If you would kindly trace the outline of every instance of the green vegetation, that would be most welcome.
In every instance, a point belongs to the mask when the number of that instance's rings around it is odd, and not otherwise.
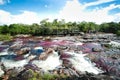
[[[37,73],[34,72],[34,74],[33,72],[34,76],[28,79],[31,80],[61,80],[65,79],[65,80],[69,77],[65,75],[60,76],[52,74],[47,74],[41,75]]]
[[[4,35],[9,34],[13,36],[19,34],[24,34],[39,35],[44,35],[42,36],[49,35],[56,35],[63,34],[63,35],[75,33],[76,31],[79,32],[85,32],[85,33],[93,31],[91,32],[99,32],[114,33],[118,35],[119,37],[120,35],[120,21],[119,23],[113,22],[99,24],[99,25],[93,22],[84,22],[86,21],[80,22],[65,22],[65,20],[64,19],[60,20],[60,21],[56,19],[51,22],[48,21],[48,19],[43,19],[45,20],[40,21],[40,24],[35,23],[31,25],[23,24],[18,24],[2,25],[0,27],[0,34]]]
[[[12,39],[12,36],[9,34],[5,34],[7,35],[0,34],[0,41],[8,41]]]
[[[112,48],[112,45],[108,44],[104,44],[105,47],[109,49]]]
[[[27,70],[23,73],[18,76],[18,75],[15,74],[17,73],[11,72],[9,75],[9,80],[65,80],[70,77],[64,74],[60,75],[56,74],[44,73],[46,74],[41,74],[41,72],[37,72],[31,69],[30,69],[28,70]]]
[[[116,34],[119,36],[120,36],[120,29],[119,31],[118,29]]]
[[[120,31],[120,21],[119,23],[111,22],[109,23],[102,23],[100,26],[100,31],[108,33],[117,33],[118,31],[119,29]]]

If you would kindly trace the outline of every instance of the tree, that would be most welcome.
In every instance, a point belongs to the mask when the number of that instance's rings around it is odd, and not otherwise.
[[[30,34],[36,35],[40,33],[40,25],[36,24],[38,23],[32,23],[34,24],[30,25]]]
[[[10,34],[15,35],[21,33],[21,32],[19,24],[11,24],[9,27],[10,30]]]
[[[5,25],[3,25],[1,29],[1,33],[4,34],[9,34],[9,26]]]
[[[108,32],[109,24],[107,23],[103,23],[98,27],[100,27],[100,31],[103,32]]]
[[[119,27],[118,23],[112,22],[108,23],[109,26],[108,31],[111,33],[116,33],[117,31],[118,29],[119,31]]]
[[[119,30],[116,32],[117,36],[120,36],[120,30]]]
[[[79,30],[84,32],[88,32],[89,28],[89,26],[87,22],[84,21],[78,24],[78,26]]]
[[[40,22],[41,27],[47,27],[48,25],[48,20],[50,19],[46,18],[48,19],[44,19],[41,21]]]

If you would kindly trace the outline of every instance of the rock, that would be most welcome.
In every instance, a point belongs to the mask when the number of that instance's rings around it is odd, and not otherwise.
[[[40,55],[39,58],[41,60],[46,60],[48,56],[47,57],[46,53],[44,53]]]
[[[72,63],[67,59],[63,59],[63,63],[62,63],[64,67],[68,68],[72,67]]]
[[[92,51],[95,52],[101,52],[102,50],[98,48],[92,48]]]

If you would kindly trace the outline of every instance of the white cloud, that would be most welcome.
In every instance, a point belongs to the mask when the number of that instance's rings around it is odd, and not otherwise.
[[[120,13],[116,14],[115,13],[115,17],[114,21],[116,22],[120,22]]]
[[[82,12],[84,8],[77,0],[74,0],[74,1],[67,1],[66,5],[64,6],[64,8],[60,11],[60,13],[59,13],[59,18],[62,18],[70,21],[73,21],[73,20],[79,20],[78,16],[80,17],[79,15],[83,15],[83,12]],[[81,14],[80,14],[81,13]],[[82,16],[81,16],[82,17]]]
[[[120,5],[118,5],[112,4],[107,7],[101,8],[98,7],[90,11],[87,10],[88,5],[89,6],[96,5],[109,2],[114,1],[112,0],[99,0],[95,2],[91,2],[87,4],[86,2],[86,4],[82,4],[77,0],[73,0],[71,1],[67,1],[66,5],[64,6],[62,10],[60,10],[58,17],[61,19],[65,19],[67,21],[82,21],[95,22],[99,24],[103,22],[107,22],[116,21],[116,20],[117,19],[117,21],[120,21],[120,18],[116,18],[116,17],[120,16],[119,15],[115,15],[114,13],[114,15],[110,15],[109,12],[111,10],[115,8],[120,8]]]
[[[35,23],[39,23],[40,21],[40,19],[37,13],[28,11],[24,11],[20,14],[16,15],[12,15],[12,14],[6,11],[2,10],[0,10],[0,24],[6,24],[19,23],[30,24]]]
[[[0,24],[10,23],[9,22],[11,21],[11,17],[10,13],[2,10],[0,10]]]
[[[120,8],[120,5],[118,5],[112,4],[106,7],[97,7],[91,10],[87,10],[87,9],[89,6],[98,5],[100,4],[110,2],[115,0],[98,0],[95,2],[83,3],[85,4],[80,3],[79,0],[70,0],[68,1],[67,1],[64,7],[60,10],[58,14],[57,13],[51,14],[50,13],[42,14],[30,11],[22,11],[20,14],[14,15],[9,12],[2,10],[0,10],[0,24],[6,24],[19,23],[30,24],[35,23],[39,23],[42,19],[49,18],[49,21],[53,21],[52,20],[57,18],[60,19],[65,19],[67,21],[77,21],[81,22],[84,21],[91,22],[95,22],[99,24],[103,22],[109,22],[113,21],[120,22],[120,13],[114,14],[108,14],[111,12],[109,11],[116,8]],[[0,0],[0,3],[3,3],[1,2],[5,0]],[[48,7],[48,5],[45,5],[45,7]],[[8,1],[10,0],[6,0]]]
[[[89,6],[98,5],[104,3],[111,2],[115,0],[98,0],[98,1],[87,3],[83,6],[87,7]]]
[[[0,0],[0,5],[2,5],[6,3],[10,3],[10,0]]]
[[[0,0],[0,5],[4,4],[4,0]]]

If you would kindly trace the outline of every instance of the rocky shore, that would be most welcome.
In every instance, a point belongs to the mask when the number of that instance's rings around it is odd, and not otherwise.
[[[8,42],[0,42],[0,78],[3,80],[120,80],[120,47],[119,38],[117,37],[113,34],[104,34],[104,36],[101,34],[97,35],[91,34],[87,34],[83,36],[75,36],[51,37],[36,37],[30,36],[24,37],[19,36]]]

